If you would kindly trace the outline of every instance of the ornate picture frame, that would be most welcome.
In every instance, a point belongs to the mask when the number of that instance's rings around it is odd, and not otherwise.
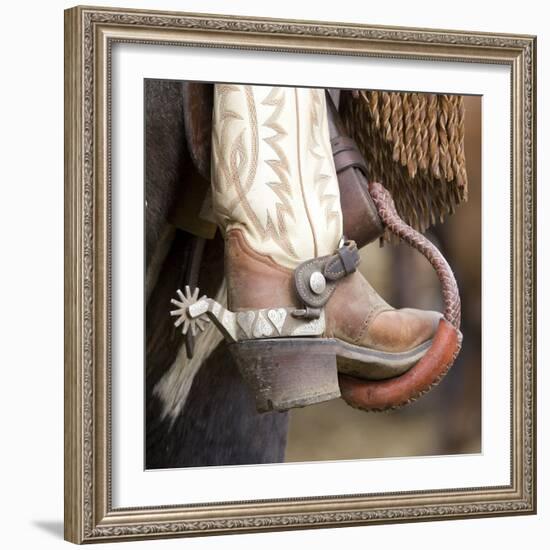
[[[76,543],[345,526],[438,519],[452,519],[536,513],[536,355],[536,187],[535,158],[536,37],[528,36],[371,26],[102,8],[77,7],[65,11],[65,494],[65,539]],[[511,265],[511,370],[510,389],[511,415],[510,484],[495,486],[309,497],[124,508],[112,507],[111,418],[111,254],[110,231],[112,221],[111,196],[111,51],[115,43],[129,43],[350,56],[492,64],[508,67],[511,75]]]

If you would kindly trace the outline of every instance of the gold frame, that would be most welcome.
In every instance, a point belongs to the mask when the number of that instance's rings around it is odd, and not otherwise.
[[[378,523],[536,513],[535,383],[536,301],[536,203],[535,158],[536,37],[528,36],[371,26],[349,24],[102,8],[76,7],[65,11],[65,486],[65,539],[77,543],[207,534],[234,533],[358,525]],[[109,122],[110,51],[116,41],[163,44],[371,56],[504,64],[512,72],[512,266],[512,414],[511,485],[499,487],[360,495],[133,509],[113,509],[110,497],[110,284]]]

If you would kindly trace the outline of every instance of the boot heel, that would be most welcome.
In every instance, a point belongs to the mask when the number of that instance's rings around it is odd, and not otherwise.
[[[339,397],[340,393],[338,381],[336,357],[332,341],[327,339],[295,338],[282,338],[278,339],[263,339],[246,341],[230,344],[229,348],[243,377],[255,395],[257,411],[261,412],[274,411],[283,411],[296,407],[301,407]]]

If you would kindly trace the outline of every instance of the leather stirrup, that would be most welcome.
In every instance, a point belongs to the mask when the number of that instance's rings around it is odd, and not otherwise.
[[[457,284],[451,269],[442,254],[428,239],[405,223],[399,216],[390,193],[380,183],[369,183],[369,190],[382,221],[389,231],[424,255],[435,270],[441,283],[444,305],[444,315],[440,322],[430,348],[418,363],[405,373],[395,378],[379,381],[367,381],[340,374],[339,383],[342,397],[349,404],[355,408],[378,411],[397,408],[414,401],[440,382],[454,362],[461,348],[462,338],[460,331],[461,306]]]

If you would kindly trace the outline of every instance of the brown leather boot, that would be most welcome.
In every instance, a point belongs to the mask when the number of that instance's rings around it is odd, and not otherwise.
[[[384,379],[402,374],[420,359],[429,347],[430,340],[436,331],[441,314],[436,312],[410,309],[396,310],[384,301],[355,267],[359,257],[355,248],[351,245],[354,264],[350,274],[345,276],[345,267],[337,254],[317,259],[294,271],[276,264],[270,257],[256,253],[250,246],[241,230],[235,229],[226,234],[225,257],[225,267],[228,284],[228,308],[235,312],[263,309],[272,310],[283,307],[291,310],[297,318],[316,319],[314,308],[322,307],[318,298],[327,300],[324,309],[325,329],[321,337],[334,339],[333,346],[338,359],[338,371],[365,379]],[[344,271],[335,284],[330,281],[327,287],[327,277],[332,272]],[[319,288],[313,290],[316,279],[325,285],[325,291],[317,293]],[[307,352],[308,341],[303,341],[304,347],[298,353]],[[334,262],[332,269],[328,269],[330,261]],[[307,307],[311,310],[308,318]]]
[[[175,323],[194,330],[206,316],[213,320],[231,343],[230,349],[255,394],[258,410],[284,410],[338,397],[342,381],[397,379],[425,357],[440,326],[441,313],[409,309],[395,310],[380,297],[357,270],[359,255],[354,241],[343,242],[343,226],[338,184],[330,147],[325,98],[322,90],[252,86],[215,85],[212,152],[214,209],[225,236],[225,272],[228,288],[228,309],[207,298],[180,292],[173,315],[179,317]],[[359,403],[350,398],[355,407],[369,402],[363,394]],[[377,408],[395,405],[391,399],[385,405]]]

